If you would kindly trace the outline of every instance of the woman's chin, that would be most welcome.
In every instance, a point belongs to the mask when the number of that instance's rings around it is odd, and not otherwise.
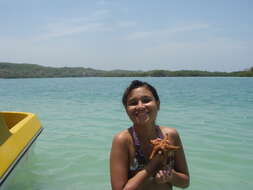
[[[136,119],[136,120],[135,124],[140,125],[147,125],[151,122],[150,121],[147,117],[146,119]]]

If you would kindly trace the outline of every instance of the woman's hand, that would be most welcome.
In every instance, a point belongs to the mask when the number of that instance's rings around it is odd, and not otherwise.
[[[154,177],[156,183],[159,184],[170,183],[172,180],[172,174],[173,170],[169,169],[163,169],[165,170],[160,170],[156,173],[155,178]]]
[[[167,154],[166,158],[165,156],[162,158],[167,160],[162,160],[166,162],[163,162],[163,167],[159,170],[157,172],[154,177],[156,183],[158,184],[171,183],[172,181],[172,175],[174,171],[172,167],[173,164],[171,160],[170,161],[169,163],[165,163],[168,161],[168,156],[173,156],[171,152],[170,155]]]
[[[167,154],[161,150],[159,150],[155,156],[150,160],[149,165],[153,166],[152,169],[153,167],[153,172],[157,172],[159,170],[164,166],[165,166],[166,163],[168,158],[168,154]]]

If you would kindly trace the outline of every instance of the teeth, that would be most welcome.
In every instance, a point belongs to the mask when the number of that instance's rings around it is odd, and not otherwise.
[[[138,112],[136,113],[136,117],[141,121],[142,121],[146,120],[148,116],[147,112],[143,111],[144,112]]]
[[[146,115],[148,113],[146,112],[135,112],[136,115]]]

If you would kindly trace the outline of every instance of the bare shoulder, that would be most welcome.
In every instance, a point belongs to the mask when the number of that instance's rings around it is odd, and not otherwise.
[[[179,135],[178,131],[174,128],[170,127],[160,126],[160,128],[163,134],[169,134],[167,135],[175,137],[179,136]]]
[[[178,132],[175,128],[170,127],[160,126],[160,128],[163,134],[164,135],[168,134],[168,135],[171,140],[173,144],[181,144],[180,141],[180,136]]]
[[[113,139],[113,143],[128,145],[131,139],[131,135],[129,133],[127,129],[125,130],[124,130],[114,135]]]

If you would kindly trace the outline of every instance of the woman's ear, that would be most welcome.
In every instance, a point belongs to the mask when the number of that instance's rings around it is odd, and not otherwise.
[[[159,112],[160,109],[160,101],[157,101],[157,106]]]

